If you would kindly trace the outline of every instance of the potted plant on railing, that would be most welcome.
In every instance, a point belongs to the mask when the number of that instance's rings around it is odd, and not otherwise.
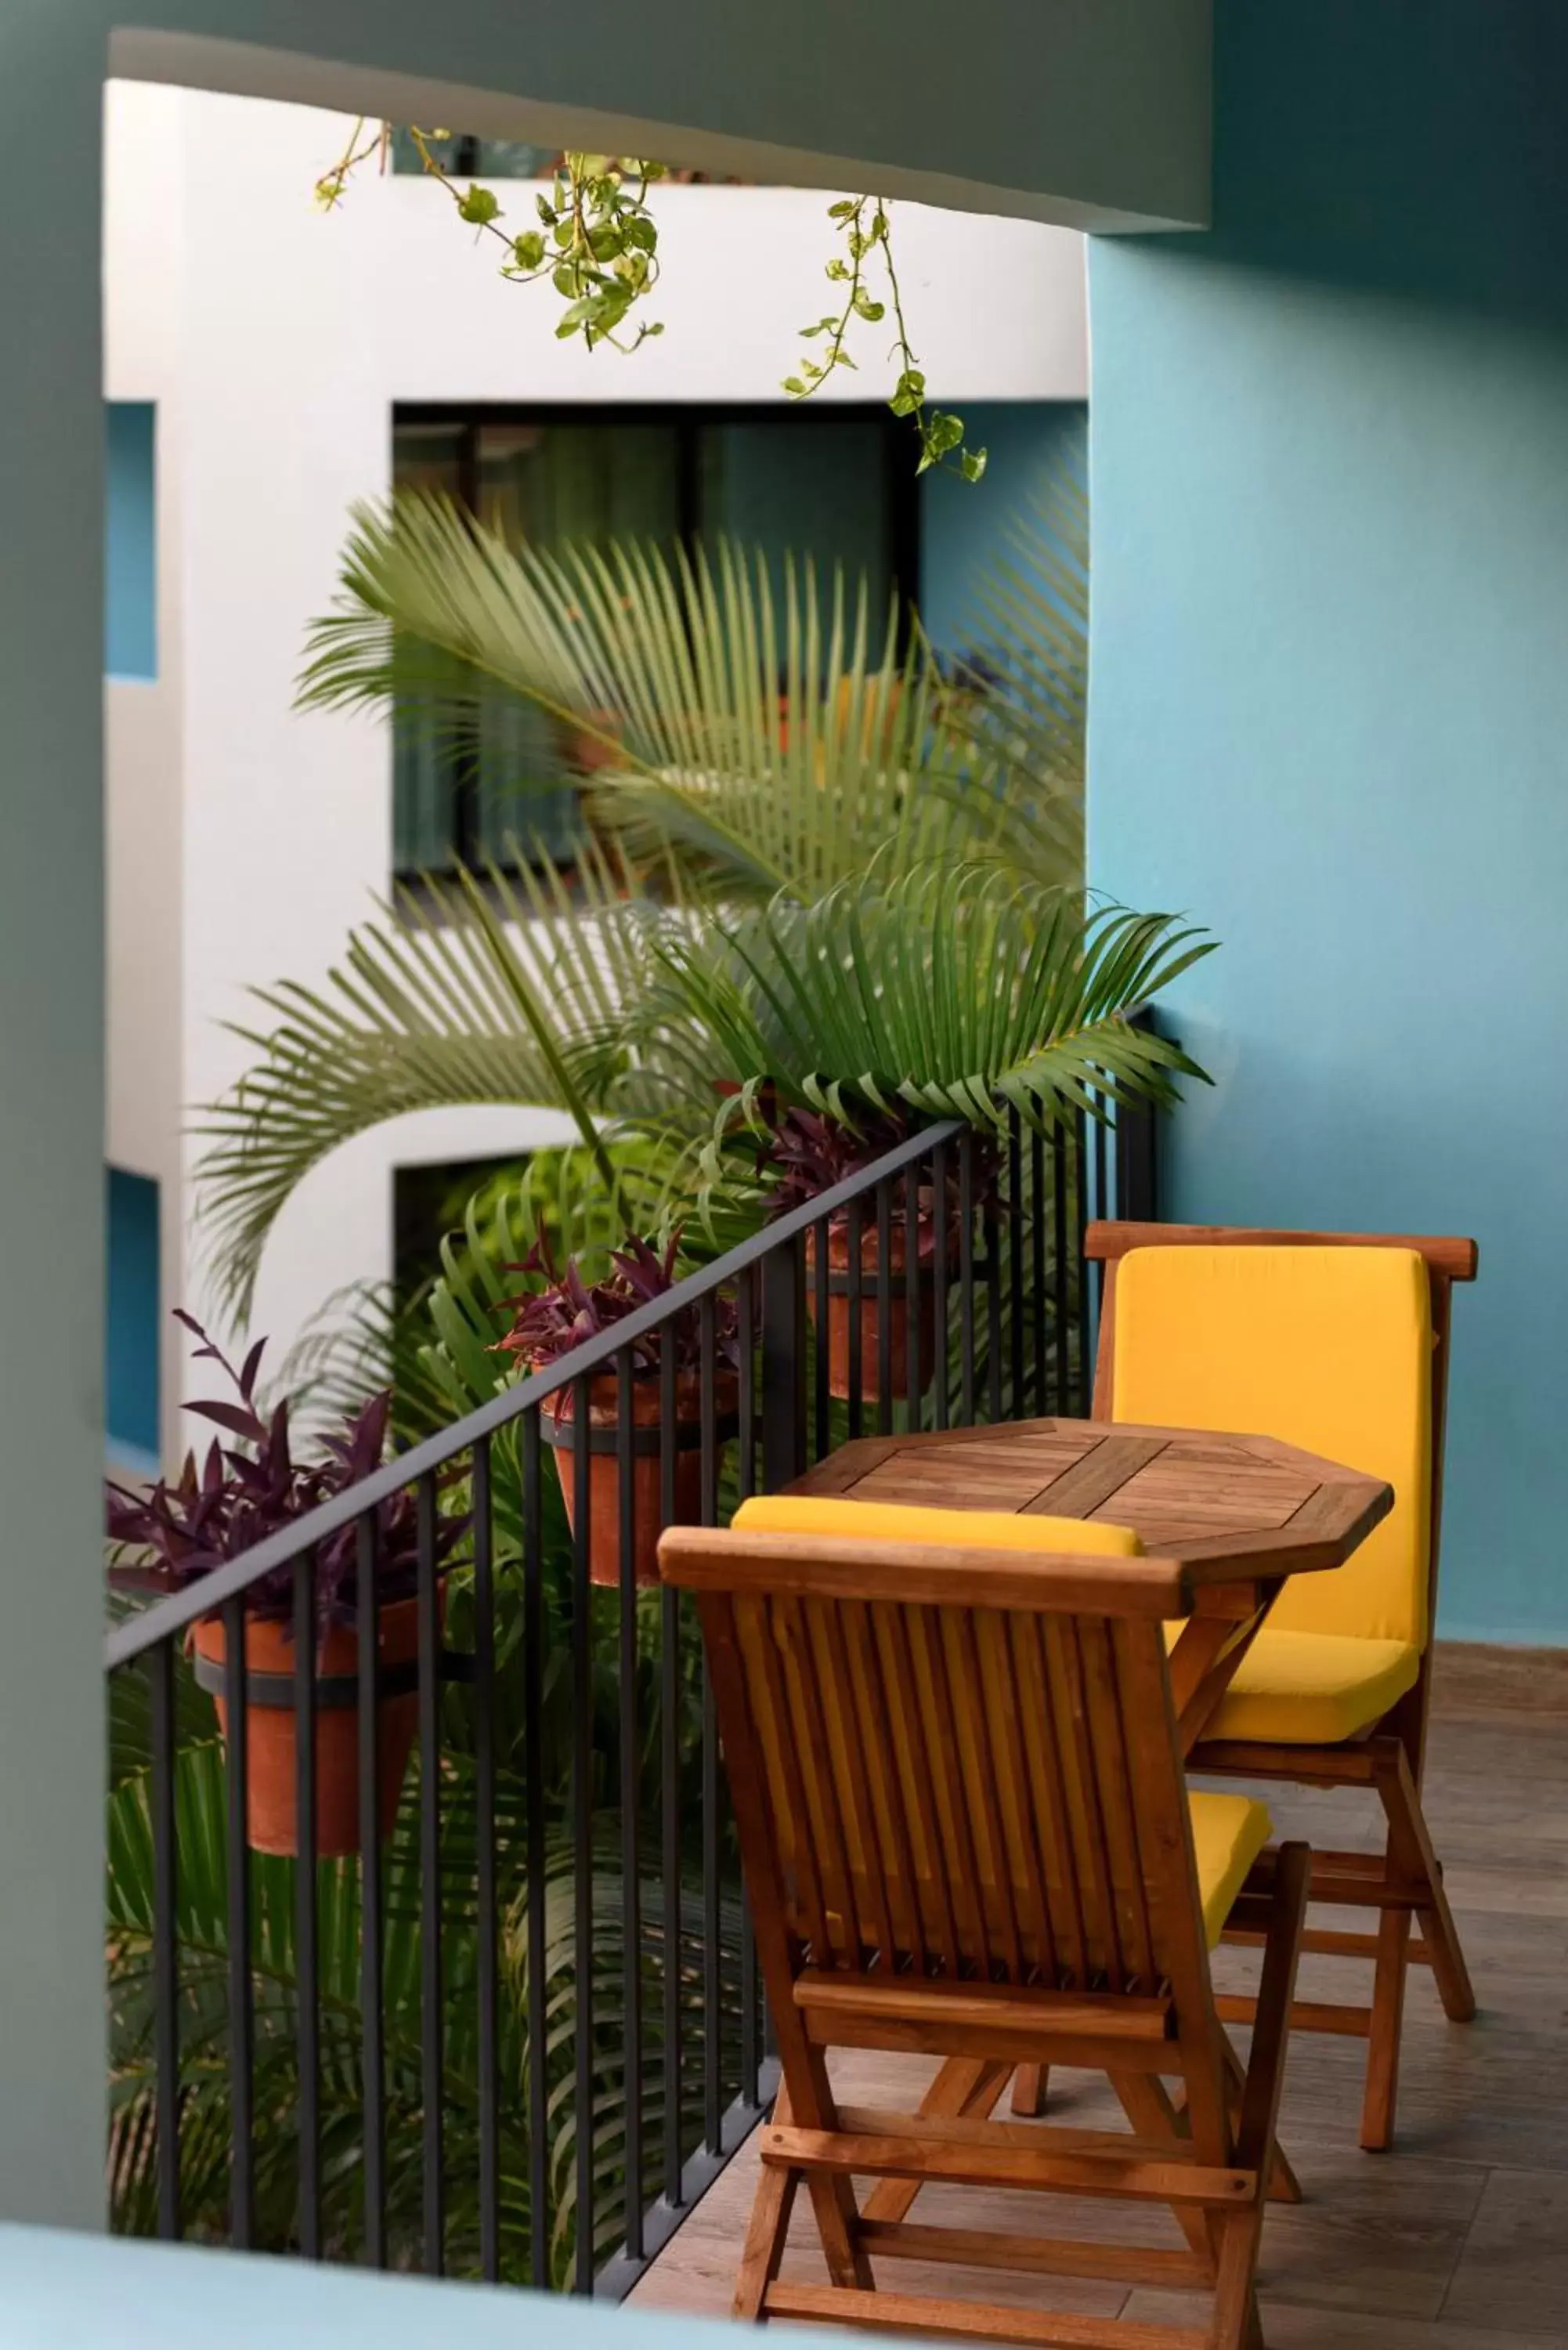
[[[116,1588],[161,1594],[182,1590],[371,1474],[384,1460],[391,1395],[379,1392],[321,1440],[320,1458],[302,1461],[293,1457],[286,1398],[264,1417],[255,1388],[265,1341],[255,1342],[238,1372],[190,1315],[179,1317],[201,1342],[195,1358],[215,1361],[233,1383],[237,1400],[200,1399],[185,1408],[225,1430],[234,1442],[213,1440],[202,1467],[189,1452],[179,1475],[140,1492],[111,1482],[106,1486],[107,1531],[119,1550],[109,1574]],[[296,1855],[295,1569],[286,1564],[245,1589],[247,1840],[264,1853]],[[357,1523],[321,1542],[316,1552],[316,1844],[321,1857],[359,1850],[358,1735],[358,1586]],[[379,1819],[389,1830],[412,1746],[417,1715],[417,1504],[412,1492],[402,1488],[376,1509],[379,1701],[377,1740]],[[229,1736],[226,1630],[221,1615],[197,1620],[188,1637],[198,1682],[213,1696],[221,1736]],[[468,1522],[442,1513],[436,1523],[436,1562],[443,1571]]]
[[[759,1154],[758,1172],[775,1177],[768,1205],[774,1217],[797,1208],[872,1166],[909,1137],[911,1123],[896,1112],[866,1111],[854,1127],[795,1105],[776,1117]],[[850,1211],[840,1208],[826,1220],[826,1331],[818,1339],[827,1347],[830,1393],[840,1399],[851,1395],[852,1333],[857,1311],[859,1328],[859,1394],[865,1401],[879,1402],[884,1273],[879,1224],[874,1196],[867,1194],[859,1206],[858,1280],[852,1283]],[[929,1163],[918,1178],[916,1243],[919,1298],[918,1357],[923,1388],[937,1368],[936,1274],[939,1253],[950,1275],[960,1269],[961,1216],[956,1165],[946,1180],[946,1197],[939,1204]],[[891,1396],[907,1395],[909,1362],[909,1277],[910,1239],[907,1188],[898,1180],[889,1201],[886,1306]],[[979,1205],[993,1188],[994,1149],[988,1139],[976,1137],[973,1204]],[[806,1235],[806,1299],[814,1326],[818,1322],[817,1227]]]
[[[658,1583],[657,1543],[663,1524],[661,1453],[666,1441],[672,1447],[675,1523],[693,1523],[701,1516],[702,1336],[700,1304],[691,1300],[631,1344],[633,1572],[639,1586]],[[507,1301],[514,1322],[497,1346],[531,1372],[551,1367],[643,1306],[675,1291],[678,1232],[661,1253],[637,1236],[613,1253],[606,1278],[589,1283],[574,1259],[557,1275],[543,1243],[516,1271],[543,1276],[543,1284]],[[587,1386],[590,1577],[597,1585],[616,1586],[620,1580],[619,1374],[612,1368],[593,1373]],[[735,1432],[739,1359],[734,1301],[718,1297],[713,1314],[714,1446],[721,1447]],[[541,1434],[553,1449],[569,1525],[576,1525],[575,1382],[557,1390],[540,1409]],[[662,1372],[668,1348],[673,1354],[675,1425],[667,1432],[662,1424]]]

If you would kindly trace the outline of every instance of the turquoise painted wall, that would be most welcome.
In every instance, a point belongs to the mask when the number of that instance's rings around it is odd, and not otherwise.
[[[942,652],[969,650],[975,639],[970,600],[976,575],[1007,546],[1010,518],[1027,507],[1032,485],[1068,443],[1075,451],[1085,432],[1085,405],[1075,401],[961,402],[969,445],[986,448],[989,470],[978,484],[968,484],[948,468],[929,473],[920,484],[920,611],[932,643]]]
[[[1458,1297],[1440,1629],[1452,1637],[1568,1642],[1568,1448],[1563,1434],[1568,1165],[1568,10],[1532,0],[1219,0],[1217,27],[1215,232],[1209,239],[1096,244],[1092,253],[1094,591],[1090,738],[1091,870],[1100,885],[1141,905],[1189,909],[1225,942],[1180,988],[1179,1029],[1218,1082],[1181,1111],[1169,1210],[1192,1219],[1474,1232],[1481,1243],[1480,1284]]]
[[[159,1185],[154,1180],[110,1166],[107,1170],[104,1390],[106,1431],[111,1460],[156,1473],[160,1447],[160,1363],[161,1306]]]
[[[150,681],[157,675],[157,585],[155,506],[155,408],[151,402],[114,401],[106,403],[105,671],[113,678]]]

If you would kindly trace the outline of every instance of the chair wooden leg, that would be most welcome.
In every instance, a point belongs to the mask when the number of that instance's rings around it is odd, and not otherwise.
[[[732,2308],[732,2316],[743,2322],[761,2322],[766,2288],[776,2278],[783,2256],[796,2194],[803,2175],[800,2171],[763,2166],[753,2201]],[[772,2117],[776,2125],[789,2126],[793,2118],[786,2085],[780,2082]]]
[[[1386,2151],[1393,2137],[1411,1916],[1407,1910],[1385,1910],[1379,1922],[1367,2063],[1359,2143],[1365,2151]]]
[[[1303,2191],[1286,2155],[1276,2140],[1268,2191],[1269,2200],[1289,2204],[1301,2204],[1304,2199]],[[1245,2073],[1233,2044],[1226,2033],[1223,2037],[1223,2050],[1229,2094],[1233,2120],[1239,2119]]]
[[[1387,1818],[1386,1876],[1390,1887],[1420,1891],[1435,1979],[1447,2012],[1457,2022],[1473,2019],[1476,2006],[1455,1925],[1403,1744],[1393,1739],[1380,1742],[1374,1779]],[[1379,1920],[1360,2144],[1367,2151],[1385,2151],[1393,2142],[1405,1996],[1413,1914],[1407,1908],[1383,1909]]]
[[[1428,1950],[1435,1981],[1446,2012],[1452,2022],[1472,2022],[1476,2013],[1476,2001],[1438,1860],[1403,1744],[1398,1744],[1386,1772],[1379,1774],[1379,1790],[1389,1819],[1391,1837],[1407,1839],[1429,1898],[1423,1905]]]
[[[1022,2064],[1014,2074],[1011,2104],[1012,2113],[1024,2117],[1036,2118],[1043,2116],[1046,2109],[1049,2066],[1041,2064]]]
[[[830,2279],[836,2287],[874,2291],[875,2282],[868,2259],[859,2241],[860,2216],[851,2179],[840,2173],[812,2171],[805,2179]],[[835,2110],[824,2053],[815,2047],[805,2047],[800,2054],[811,2100],[807,2110],[831,2125]],[[782,2110],[784,2118],[779,2126],[790,2126],[797,2102],[788,2095],[787,2079],[781,2083],[775,2107],[775,2123]]]
[[[1255,2208],[1225,2216],[1221,2222],[1218,2275],[1209,2340],[1211,2350],[1262,2350],[1263,2339],[1254,2285],[1261,2223],[1261,2209]]]
[[[836,2286],[870,2291],[876,2289],[869,2261],[858,2241],[859,2215],[851,2181],[841,2175],[826,2175],[818,2171],[808,2176],[807,2185],[830,2278]]]
[[[1251,2054],[1242,2087],[1240,2120],[1235,2140],[1238,2162],[1265,2172],[1277,2146],[1277,2121],[1311,1868],[1308,1847],[1293,1843],[1282,1846],[1274,1881],[1274,1912],[1266,1944]],[[1255,2293],[1255,2272],[1263,2210],[1262,2196],[1247,2209],[1221,2216],[1215,2300],[1210,2337],[1210,2350],[1256,2350],[1262,2339]]]
[[[1189,2138],[1189,2128],[1184,2115],[1177,2108],[1158,2075],[1119,2074],[1110,2075],[1110,2082],[1135,2134],[1157,2138],[1163,2136]],[[1215,2241],[1209,2216],[1194,2206],[1172,2205],[1170,2210],[1190,2250],[1207,2262],[1212,2262]]]
[[[928,2118],[989,2118],[1013,2069],[1010,2064],[974,2058],[952,2058],[940,2066],[922,2097],[917,2112]],[[905,2219],[919,2190],[919,2180],[888,2178],[877,2182],[867,2198],[862,2216],[867,2220],[896,2221]]]
[[[763,2165],[755,2194],[732,2307],[732,2317],[743,2322],[761,2322],[766,2288],[776,2279],[783,2256],[801,2172]],[[782,2089],[778,2105],[784,2106]]]

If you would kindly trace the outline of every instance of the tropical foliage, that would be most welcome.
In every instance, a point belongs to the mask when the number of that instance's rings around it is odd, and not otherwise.
[[[409,1109],[480,1100],[557,1106],[572,1115],[620,1230],[666,1232],[682,1218],[714,1242],[766,1204],[725,1179],[761,1097],[820,1107],[848,1121],[886,1109],[1049,1124],[1131,1094],[1164,1099],[1189,1060],[1127,1015],[1209,944],[1166,917],[1085,906],[1081,880],[1086,556],[1081,467],[1068,457],[1047,476],[976,600],[984,653],[940,664],[909,613],[872,614],[865,592],[791,567],[784,581],[727,544],[706,555],[638,547],[549,551],[509,546],[443,500],[414,497],[355,518],[337,608],[314,627],[300,695],[306,707],[400,712],[472,747],[498,693],[546,714],[582,774],[585,839],[571,870],[519,854],[519,869],[426,883],[357,932],[324,986],[265,991],[247,1078],[208,1114],[204,1196],[234,1307],[244,1314],[272,1222],[310,1167],[365,1127]]]
[[[806,899],[862,872],[876,855],[892,873],[940,856],[993,854],[1046,879],[1075,879],[1081,840],[1080,793],[1067,777],[1072,712],[1065,708],[1056,757],[1063,773],[1041,777],[1038,741],[1015,747],[1002,732],[971,725],[973,695],[954,688],[897,604],[877,610],[865,588],[790,561],[778,587],[764,559],[722,539],[711,553],[638,545],[549,549],[510,544],[443,496],[409,492],[383,508],[358,507],[342,561],[338,606],[312,627],[300,693],[304,707],[397,711],[465,736],[499,691],[541,710],[601,759],[588,799],[594,827],[613,827],[639,866],[677,858],[691,886]]]
[[[543,1492],[539,1768],[530,1774],[519,1669],[524,1620],[514,1546],[497,1590],[495,1854],[501,1994],[497,2008],[502,2272],[512,2282],[564,2283],[577,2256],[580,2134],[586,2131],[596,2262],[619,2242],[628,2191],[626,2115],[634,2085],[646,2143],[639,2205],[657,2192],[667,2117],[686,2157],[703,2135],[705,2053],[712,2047],[727,2097],[741,2085],[742,1936],[735,1859],[727,1837],[719,1847],[717,1969],[708,1966],[711,1909],[700,1836],[682,1831],[674,1887],[652,1864],[660,1838],[659,1760],[666,1705],[675,1709],[677,1818],[700,1819],[703,1729],[698,1648],[691,1627],[677,1626],[667,1670],[656,1598],[639,1628],[635,1710],[622,1712],[615,1595],[589,1597],[587,1736],[579,1740],[571,1645],[571,1552],[556,1495]],[[420,1943],[427,1899],[440,1905],[441,2117],[448,2271],[478,2273],[482,2071],[478,2033],[479,1923],[475,1894],[480,1821],[471,1695],[450,1686],[443,1703],[440,1874],[432,1887],[421,1876],[417,1804],[404,1801],[385,1852],[382,1945],[387,2253],[394,2267],[422,2262],[423,2032]],[[229,2235],[234,2131],[225,1766],[210,1707],[182,1660],[177,1665],[176,1921],[179,1940],[180,2194],[184,2231],[200,2241]],[[151,1744],[144,1678],[131,1670],[111,1681],[111,1780],[108,1829],[108,1959],[111,2063],[109,2182],[113,2224],[125,2232],[153,2232],[157,2205]],[[249,1855],[256,2245],[282,2251],[298,2244],[299,1981],[296,1861]],[[365,2240],[365,2054],[360,1865],[348,1859],[317,1864],[322,2240],[329,2257],[358,2258]],[[637,1881],[642,2027],[635,2076],[625,2027],[627,1895],[618,1803],[622,1723],[639,1724],[635,1779],[643,1863]],[[461,1564],[450,1577],[447,1638],[459,1650],[472,1646],[472,1578]],[[667,1972],[673,1968],[680,2025],[676,2046],[664,2041]],[[591,2085],[589,2114],[576,2102],[580,2039]],[[573,1758],[587,1753],[589,1777],[579,1799]]]
[[[236,1443],[213,1439],[202,1467],[189,1451],[176,1479],[159,1478],[142,1491],[110,1481],[105,1485],[107,1531],[115,1553],[109,1581],[118,1589],[164,1592],[182,1589],[372,1474],[385,1458],[392,1398],[389,1388],[358,1398],[319,1437],[318,1458],[300,1458],[291,1430],[292,1400],[286,1394],[264,1412],[257,1393],[265,1339],[256,1339],[237,1369],[191,1315],[180,1310],[175,1316],[200,1340],[193,1359],[214,1361],[226,1376],[235,1398],[188,1400],[185,1409],[214,1423]],[[377,1508],[377,1586],[383,1603],[412,1596],[417,1583],[418,1511],[413,1492],[400,1489]],[[318,1549],[316,1601],[320,1631],[356,1621],[359,1604],[357,1535],[351,1525],[326,1540]],[[294,1572],[286,1565],[249,1586],[249,1611],[258,1619],[290,1620],[294,1601]],[[463,1533],[463,1520],[443,1514],[435,1536],[437,1563],[443,1565]]]
[[[685,1263],[738,1240],[823,1168],[949,1112],[985,1131],[975,1197],[992,1280],[961,1376],[999,1412],[1044,1404],[1045,1350],[1036,1336],[1025,1384],[1024,1266],[1050,1267],[1058,1393],[1084,1349],[1076,1270],[1054,1253],[1083,1207],[1084,1131],[1112,1100],[1166,1097],[1189,1060],[1128,1015],[1209,946],[1170,918],[1085,902],[1081,867],[1086,561],[1081,488],[1071,465],[1053,479],[981,595],[981,648],[957,664],[936,660],[911,613],[872,611],[864,590],[742,554],[512,548],[441,501],[413,500],[356,516],[337,608],[314,629],[301,692],[306,707],[406,715],[475,754],[497,695],[545,714],[581,794],[582,836],[569,868],[520,847],[516,868],[424,882],[358,931],[323,985],[282,982],[259,996],[247,1076],[205,1114],[204,1208],[235,1315],[245,1316],[267,1234],[300,1180],[350,1137],[407,1110],[485,1101],[562,1108],[580,1138],[486,1186],[442,1244],[440,1275],[413,1300],[355,1296],[290,1366],[327,1419],[390,1381],[396,1440],[451,1424],[516,1375],[499,1340],[512,1315],[563,1342],[633,1232]],[[503,1712],[516,1702],[527,1558],[543,1576],[543,1767],[528,1773],[522,1721],[497,1723],[497,1861],[503,1891],[503,2195],[508,2273],[558,2279],[576,2257],[579,2128],[599,2251],[613,2242],[621,2202],[649,2185],[625,2175],[623,1759],[645,1851],[666,1825],[659,1764],[674,1739],[677,1881],[639,1881],[646,2069],[636,2075],[651,2134],[675,2069],[659,2021],[672,1978],[682,2013],[680,2078],[715,2043],[733,2082],[741,1965],[732,1853],[703,1851],[705,1728],[697,1645],[666,1595],[640,1600],[628,1645],[617,1593],[585,1593],[552,1480],[531,1480],[517,1422],[491,1447]],[[441,1903],[444,2106],[452,2178],[476,2178],[476,1792],[470,1700],[460,1685],[444,1691],[440,1882],[424,1886],[407,1804],[389,1847],[386,1965],[389,2187],[396,2259],[420,2258],[421,1902]],[[222,2231],[227,2190],[226,1876],[221,1749],[182,1665],[178,1802],[184,2189],[198,2230]],[[151,2197],[151,1847],[140,1678],[119,1679],[109,1849],[116,2215],[144,2225]],[[357,1869],[321,1864],[324,2176],[331,2242],[351,2252],[364,2230]],[[292,1862],[252,1858],[261,2232],[283,2245],[294,2226],[288,2129],[297,2091]],[[449,1575],[448,1644],[472,1642],[470,1577],[460,1543]],[[478,2214],[462,2184],[451,2204],[449,2257],[472,2266]],[[571,1260],[583,1295],[518,1309],[519,1266],[536,1291]],[[818,1381],[819,1442],[848,1429]],[[571,1642],[586,1631],[591,1658],[587,1713]],[[636,1704],[621,1711],[620,1663],[630,1648]],[[992,1170],[1007,1158],[1002,1217]]]

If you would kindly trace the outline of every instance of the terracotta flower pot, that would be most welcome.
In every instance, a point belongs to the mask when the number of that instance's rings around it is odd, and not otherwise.
[[[617,1587],[620,1581],[620,1466],[618,1455],[619,1381],[612,1372],[592,1379],[588,1390],[589,1447],[589,1574],[594,1584]],[[661,1510],[661,1381],[654,1375],[633,1380],[633,1552],[635,1582],[645,1588],[659,1582],[656,1546],[665,1521]],[[676,1381],[673,1523],[698,1523],[701,1513],[701,1388],[697,1375],[685,1372]],[[553,1448],[569,1526],[576,1523],[576,1422],[569,1388],[540,1408],[541,1435]],[[714,1383],[720,1458],[733,1430],[739,1384],[733,1373],[720,1371]]]
[[[247,1708],[246,1835],[253,1848],[271,1854],[297,1855],[294,1689],[296,1648],[283,1623],[248,1619],[244,1637],[248,1675],[265,1677],[259,1690],[253,1681]],[[337,1624],[330,1628],[317,1660],[316,1819],[317,1853],[322,1857],[348,1856],[360,1850],[358,1679],[358,1642],[356,1629]],[[414,1739],[417,1717],[418,1602],[411,1597],[382,1606],[379,1620],[379,1669],[392,1685],[379,1700],[378,1723],[378,1814],[383,1835],[390,1830]],[[192,1633],[198,1680],[213,1694],[221,1733],[228,1739],[228,1707],[223,1691],[226,1658],[225,1627],[220,1618],[199,1621]]]
[[[590,776],[616,764],[620,757],[619,741],[620,723],[615,712],[599,709],[587,712],[587,725],[568,728],[565,736],[565,749],[570,764],[579,774]]]
[[[850,1396],[850,1347],[855,1304],[849,1295],[850,1246],[847,1217],[836,1216],[829,1222],[827,1250],[828,1283],[826,1341],[829,1363],[829,1390],[836,1399]],[[879,1328],[879,1235],[875,1222],[867,1220],[860,1231],[859,1392],[863,1402],[881,1400]],[[890,1395],[895,1400],[909,1394],[908,1223],[901,1212],[893,1218],[889,1231],[890,1287],[887,1314],[890,1344]],[[937,1338],[933,1219],[923,1215],[919,1221],[919,1374],[921,1393],[929,1386],[935,1367]],[[815,1267],[817,1233],[813,1230],[806,1238],[806,1303],[814,1326],[819,1317]]]

